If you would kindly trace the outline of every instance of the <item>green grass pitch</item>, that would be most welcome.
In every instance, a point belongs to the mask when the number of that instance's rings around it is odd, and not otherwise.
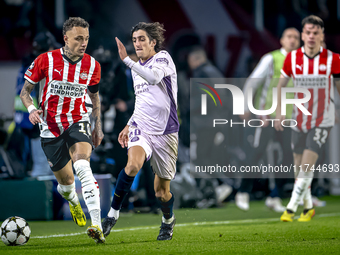
[[[9,247],[0,242],[0,254],[84,254],[209,254],[340,254],[340,197],[335,197],[322,198],[328,202],[326,207],[316,208],[316,215],[311,222],[303,223],[295,221],[291,223],[284,223],[279,221],[280,213],[276,213],[266,208],[263,201],[250,202],[250,211],[244,212],[237,209],[234,203],[228,203],[222,208],[200,210],[194,209],[183,209],[175,211],[177,222],[172,241],[156,241],[160,224],[160,215],[142,214],[122,214],[114,229],[107,238],[105,244],[97,245],[85,234],[86,228],[81,228],[71,221],[29,222],[32,232],[31,238],[25,246]],[[301,207],[296,216],[302,211]]]

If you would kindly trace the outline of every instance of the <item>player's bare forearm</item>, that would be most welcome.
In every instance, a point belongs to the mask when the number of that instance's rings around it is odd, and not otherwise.
[[[20,97],[25,107],[27,108],[31,105],[33,104],[33,100],[30,94],[33,90],[35,86],[36,85],[29,82],[26,80],[20,94]]]
[[[102,130],[101,117],[101,108],[99,96],[99,92],[93,93],[89,92],[89,95],[92,102],[93,107],[92,114],[93,117],[95,121],[95,128],[98,130]]]
[[[94,129],[92,133],[92,141],[95,148],[100,145],[102,140],[103,140],[104,136],[102,129],[101,118],[101,112],[100,105],[99,92],[93,93],[89,92],[89,95],[93,105],[92,115],[95,121],[95,125]]]

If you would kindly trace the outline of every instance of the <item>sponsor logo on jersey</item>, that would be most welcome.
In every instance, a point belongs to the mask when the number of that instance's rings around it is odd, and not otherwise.
[[[321,64],[319,67],[320,72],[321,71],[325,71],[327,68],[325,64]]]
[[[49,92],[53,95],[63,96],[79,98],[83,97],[85,94],[86,89],[86,85],[84,84],[76,84],[68,82],[63,82],[54,80],[50,83],[49,88]]]
[[[80,75],[80,77],[81,79],[86,80],[88,76],[89,75],[85,72],[87,71],[83,71]]]
[[[131,142],[135,142],[139,140],[139,137],[136,136],[132,138],[131,141]]]
[[[59,73],[60,76],[61,74],[62,68],[60,71],[56,69],[54,69],[54,71]]]
[[[25,73],[27,76],[31,76],[32,75],[32,71],[31,73],[28,69]]]
[[[302,71],[302,65],[296,65],[296,68]]]
[[[167,66],[169,64],[168,60],[165,58],[158,58],[157,57],[156,62],[162,64],[160,63],[165,63]]]

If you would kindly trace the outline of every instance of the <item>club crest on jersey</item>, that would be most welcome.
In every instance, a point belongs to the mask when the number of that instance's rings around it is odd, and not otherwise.
[[[86,71],[84,71],[80,74],[80,78],[84,80],[86,80],[88,76],[88,75]]]
[[[321,71],[325,71],[327,68],[325,64],[321,64],[319,67],[320,72]]]

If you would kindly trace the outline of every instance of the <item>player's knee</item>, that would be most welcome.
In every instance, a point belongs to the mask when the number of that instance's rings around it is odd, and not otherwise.
[[[136,164],[129,164],[131,165],[127,165],[125,168],[125,171],[128,176],[136,176],[140,169],[138,165]]]

